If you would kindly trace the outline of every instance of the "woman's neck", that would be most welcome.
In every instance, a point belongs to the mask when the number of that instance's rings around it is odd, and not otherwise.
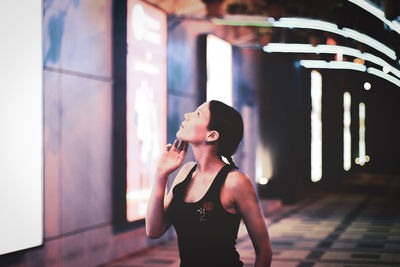
[[[213,147],[209,146],[192,146],[192,148],[195,160],[197,164],[197,168],[196,169],[197,173],[202,174],[209,174],[207,173],[213,174],[221,169],[225,164],[221,159],[220,157],[216,155],[215,150]]]

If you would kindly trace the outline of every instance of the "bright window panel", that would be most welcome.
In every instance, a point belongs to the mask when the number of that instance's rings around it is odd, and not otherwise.
[[[3,0],[0,3],[0,34],[3,38],[0,44],[0,71],[1,75],[0,100],[0,209],[1,213],[0,228],[0,255],[41,245],[43,241],[43,105],[42,20],[42,7],[43,1],[33,0],[23,0],[19,1]]]
[[[231,106],[233,105],[232,86],[232,47],[230,43],[219,38],[213,35],[208,35],[207,38],[206,56],[207,76],[207,80],[206,97],[207,101],[214,100],[218,100],[226,104]]]
[[[350,170],[351,166],[351,133],[350,129],[351,123],[351,115],[350,111],[351,107],[351,96],[349,92],[345,92],[343,98],[343,106],[344,110],[343,121],[344,126],[343,135],[343,167],[346,171]]]
[[[321,118],[322,108],[322,76],[318,71],[314,70],[311,73],[311,99],[312,103],[311,118],[311,179],[313,182],[317,182],[321,180],[322,176],[322,122]]]
[[[127,205],[127,221],[131,222],[145,217],[146,209],[159,157],[163,148],[166,144],[166,132],[167,113],[166,106],[167,98],[166,75],[166,54],[167,18],[164,12],[144,2],[133,0],[128,0],[127,39],[128,46],[127,63],[127,193],[126,197]]]

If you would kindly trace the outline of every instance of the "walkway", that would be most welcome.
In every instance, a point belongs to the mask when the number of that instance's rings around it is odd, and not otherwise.
[[[272,214],[267,213],[266,217],[273,249],[273,261],[272,266],[296,267],[343,266],[349,267],[400,266],[400,226],[399,189],[399,179],[386,177],[384,182],[380,181],[384,187],[373,184],[373,188],[385,188],[379,193],[355,193],[326,193],[315,199],[307,200],[292,206],[284,206]],[[106,267],[128,266],[135,267],[179,267],[179,258],[176,239],[166,244],[161,245],[138,254],[110,263]],[[253,248],[244,226],[241,225],[238,238],[237,247],[245,266],[253,266],[254,258]],[[370,185],[363,187],[358,184],[354,188],[369,188]],[[361,184],[372,177],[364,178],[360,180]],[[263,201],[262,204],[265,208],[270,202]]]

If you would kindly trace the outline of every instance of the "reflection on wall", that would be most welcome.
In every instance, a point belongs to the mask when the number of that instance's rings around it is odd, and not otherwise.
[[[343,96],[343,106],[344,110],[343,121],[344,126],[343,133],[343,167],[346,171],[350,170],[351,166],[351,134],[350,130],[351,120],[351,115],[350,111],[351,107],[351,96],[349,92],[345,92]]]
[[[256,157],[256,182],[262,185],[263,185],[267,184],[272,176],[273,172],[273,167],[271,155],[269,151],[261,144],[257,144]]]
[[[231,106],[233,105],[232,88],[232,49],[231,44],[217,37],[212,35],[207,35],[207,47],[206,49],[207,53],[206,57],[207,71],[207,88],[206,97],[207,101],[214,100],[218,100],[227,104]]]
[[[321,113],[322,109],[321,105],[322,93],[322,77],[320,73],[314,70],[311,73],[311,102],[312,106],[311,115],[311,180],[314,182],[321,180],[322,176],[322,128]]]
[[[134,0],[130,0],[128,4],[127,36],[128,40],[127,71],[127,193],[126,197],[127,203],[127,220],[132,221],[144,218],[147,204],[159,156],[166,143],[166,122],[167,118],[166,99],[166,14],[150,5]]]

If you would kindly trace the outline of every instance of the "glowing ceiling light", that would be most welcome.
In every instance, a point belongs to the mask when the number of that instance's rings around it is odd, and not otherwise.
[[[377,76],[387,80],[400,87],[400,80],[398,79],[375,68],[370,67],[370,68],[367,69],[368,74],[369,73]]]
[[[304,53],[316,53],[316,47],[314,47],[310,44],[298,44],[278,43],[271,43],[263,47],[264,52],[276,52],[291,53],[295,53],[299,52]]]
[[[339,54],[339,53],[371,62],[382,67],[387,71],[391,72],[399,78],[400,78],[400,71],[394,67],[390,65],[383,59],[369,53],[363,53],[356,49],[348,47],[343,46],[327,45],[318,45],[315,47],[309,44],[297,44],[275,43],[271,43],[263,47],[263,51],[270,53],[274,52],[291,53],[313,53],[320,54],[324,53],[331,54]],[[317,67],[320,68],[330,68],[324,64],[324,67]],[[352,62],[361,65],[363,64],[356,62]]]
[[[383,66],[382,71],[387,74],[388,73],[390,72],[391,68],[388,66]]]
[[[275,21],[272,17],[258,16],[250,15],[252,16],[244,15],[227,15],[223,18],[216,19],[212,19],[212,23],[219,25],[241,26],[247,26],[266,27],[272,27]]]
[[[365,82],[364,85],[364,89],[366,90],[370,90],[371,88],[371,84],[369,82]]]
[[[329,32],[349,38],[351,38],[357,41],[365,44],[385,54],[389,57],[395,60],[396,56],[395,52],[384,44],[369,36],[348,28],[339,29],[336,24],[325,21],[301,18],[292,18],[286,17],[280,18],[277,22],[269,17],[257,16],[229,15],[222,19],[212,19],[212,22],[219,25],[242,26],[270,27],[291,28],[298,28],[311,29]]]
[[[299,18],[281,18],[280,20],[275,22],[272,26],[277,27],[300,28],[305,28],[318,30],[331,32],[345,37],[351,38],[355,40],[365,44],[383,53],[394,60],[396,59],[395,51],[391,49],[382,43],[371,37],[365,34],[360,33],[354,30],[347,28],[343,28],[341,31],[336,24],[318,20]]]
[[[301,18],[296,18],[284,17],[279,19],[279,21],[275,21],[273,25],[275,27],[296,28],[302,28],[319,30],[326,31],[338,34],[338,35],[342,35],[341,31],[336,24],[324,21],[311,19]]]
[[[400,26],[397,21],[391,21],[386,18],[384,12],[372,3],[370,1],[360,0],[348,0],[348,1],[353,3],[353,4],[357,5],[365,10],[375,16],[389,26],[390,28],[398,33],[400,33]]]
[[[366,71],[366,66],[357,63],[341,61],[332,61],[328,62],[321,60],[301,60],[300,63],[303,67],[308,68],[312,68],[333,69],[346,69],[359,71],[364,72]]]
[[[343,28],[343,32],[345,33],[346,37],[349,37],[353,39],[368,45],[373,48],[385,54],[389,57],[394,60],[396,60],[396,55],[395,51],[378,41],[365,34],[360,33],[352,29],[347,28]]]

